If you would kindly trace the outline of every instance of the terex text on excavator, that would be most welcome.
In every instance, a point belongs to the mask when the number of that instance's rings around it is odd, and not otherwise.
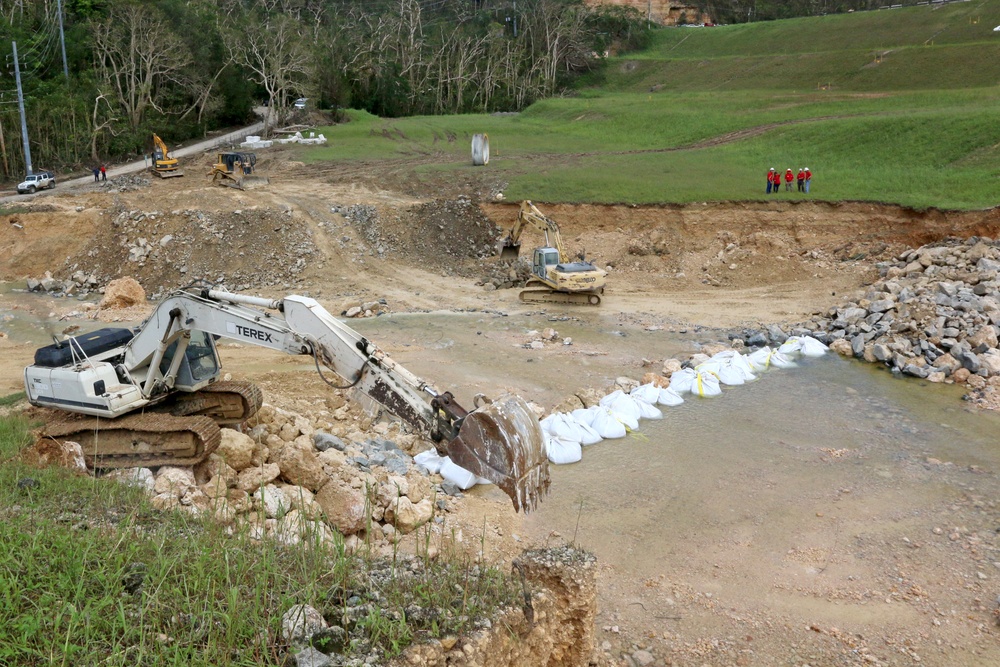
[[[275,300],[227,292],[200,283],[172,292],[160,302],[147,320],[134,329],[110,328],[61,340],[36,351],[34,364],[24,370],[24,384],[31,404],[69,413],[48,422],[45,435],[81,443],[89,466],[97,468],[195,464],[209,455],[221,442],[220,425],[243,423],[260,408],[261,391],[251,383],[222,381],[221,362],[215,341],[220,337],[313,358],[317,370],[327,383],[321,365],[341,378],[339,388],[356,388],[430,439],[458,465],[494,483],[510,497],[516,510],[532,510],[549,487],[549,476],[544,440],[538,420],[522,398],[507,394],[468,413],[449,392],[440,392],[398,364],[373,343],[335,318],[314,299],[294,295]]]

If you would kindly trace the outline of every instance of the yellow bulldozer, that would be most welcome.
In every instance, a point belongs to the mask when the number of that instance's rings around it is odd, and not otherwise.
[[[543,302],[600,305],[606,282],[606,272],[580,256],[578,261],[570,261],[562,243],[558,225],[539,210],[531,201],[525,200],[521,204],[516,221],[508,236],[503,239],[500,250],[500,259],[513,259],[518,257],[520,249],[520,236],[526,226],[544,232],[545,246],[534,249],[530,276],[519,296],[520,300],[526,302]]]
[[[254,153],[240,152],[217,153],[217,160],[209,174],[217,184],[242,190],[254,188],[269,183],[269,178],[255,175],[257,157]]]
[[[150,169],[153,173],[162,178],[181,177],[185,173],[179,168],[179,164],[177,159],[170,157],[168,149],[166,145],[158,135],[154,134],[152,136],[154,146],[152,158],[152,163]]]

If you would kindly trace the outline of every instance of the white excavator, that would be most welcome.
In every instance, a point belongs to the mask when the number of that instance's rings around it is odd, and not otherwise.
[[[321,377],[337,389],[356,388],[436,443],[438,451],[478,476],[494,483],[510,497],[516,510],[532,510],[550,485],[543,435],[537,418],[522,398],[508,394],[465,411],[449,392],[440,392],[396,363],[373,343],[332,316],[316,300],[298,295],[273,300],[219,290],[208,284],[197,283],[173,292],[159,303],[148,319],[137,328],[109,328],[60,340],[36,351],[34,364],[24,370],[27,396],[31,404],[63,412],[45,425],[45,436],[81,443],[89,467],[102,468],[195,464],[205,459],[221,442],[220,425],[238,425],[250,418],[262,405],[261,391],[249,382],[222,381],[221,362],[215,342],[219,337],[312,358]],[[322,374],[325,367],[341,378],[339,386]]]
[[[553,220],[542,213],[531,201],[525,200],[521,204],[516,221],[510,232],[501,242],[500,259],[514,259],[520,254],[520,236],[525,228],[532,228],[544,233],[545,247],[534,248],[530,275],[519,297],[522,302],[544,302],[599,305],[606,283],[606,272],[580,256],[578,261],[571,261],[563,245],[558,225]]]

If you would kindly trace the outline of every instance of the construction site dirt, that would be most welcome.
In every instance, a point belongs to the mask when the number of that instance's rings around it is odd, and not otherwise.
[[[0,220],[0,395],[22,390],[22,372],[38,345],[49,342],[49,331],[75,326],[98,328],[93,319],[138,323],[152,306],[114,312],[94,309],[97,291],[82,299],[25,293],[24,281],[50,275],[62,281],[81,271],[101,286],[122,275],[135,277],[151,299],[199,278],[260,296],[309,295],[337,314],[357,311],[351,324],[411,370],[470,404],[474,394],[512,391],[548,409],[582,389],[609,387],[618,376],[640,377],[670,356],[684,357],[742,327],[801,322],[844,301],[879,277],[876,264],[922,244],[947,237],[998,236],[1000,212],[915,211],[895,206],[856,202],[712,202],[690,205],[637,206],[538,203],[559,224],[569,253],[581,253],[609,273],[600,307],[523,305],[518,299],[518,270],[495,257],[496,244],[515,218],[518,203],[499,200],[503,185],[485,168],[416,177],[398,162],[316,166],[297,161],[300,149],[258,150],[257,172],[270,177],[270,184],[247,192],[215,186],[208,177],[214,155],[185,160],[186,177],[152,181],[140,187],[70,187],[37,200],[26,198]],[[646,650],[661,664],[917,664],[988,664],[997,656],[996,589],[989,596],[965,594],[962,566],[946,557],[916,560],[899,545],[933,540],[935,527],[955,544],[990,552],[967,537],[987,529],[996,507],[982,504],[998,487],[997,470],[982,470],[964,479],[966,495],[940,499],[942,515],[925,506],[927,535],[896,535],[892,512],[875,512],[870,533],[850,536],[837,524],[809,528],[842,552],[863,553],[880,577],[868,584],[867,607],[839,618],[826,604],[853,604],[857,586],[833,579],[806,585],[792,579],[775,584],[775,590],[801,590],[798,603],[770,607],[740,575],[764,564],[742,561],[718,545],[746,539],[722,522],[700,527],[717,560],[691,563],[689,554],[670,563],[666,579],[647,579],[648,570],[623,562],[600,561],[598,649],[608,664],[624,664]],[[224,342],[220,352],[233,379],[254,381],[272,404],[306,412],[328,391],[308,360]],[[571,542],[575,535],[513,513],[508,500],[495,489],[476,487],[462,502],[471,535],[486,530],[486,556],[504,561],[534,543]],[[1000,553],[970,566],[974,580],[1000,581]],[[826,571],[831,557],[802,549],[785,560],[813,558],[817,578]],[[937,400],[963,407],[955,387],[927,387]],[[658,525],[682,538],[696,528],[665,516]],[[874,611],[891,601],[907,610],[887,621]],[[539,346],[527,346],[546,327],[559,333]],[[946,661],[951,646],[964,646],[959,662]],[[750,510],[761,524],[771,520],[762,510]],[[655,609],[643,593],[659,590]],[[556,473],[551,494],[564,493]],[[871,508],[860,508],[843,521],[855,519]],[[828,447],[817,432],[816,448]]]

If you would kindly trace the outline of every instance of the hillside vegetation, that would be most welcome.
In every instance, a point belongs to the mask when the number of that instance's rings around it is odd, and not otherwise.
[[[545,99],[514,116],[462,115],[385,120],[359,114],[352,123],[327,129],[332,147],[304,155],[309,161],[398,156],[413,160],[414,177],[431,176],[443,169],[468,170],[471,134],[489,133],[493,158],[487,169],[502,184],[509,199],[529,198],[556,202],[658,203],[757,199],[764,196],[766,170],[809,167],[815,176],[809,199],[878,201],[912,206],[972,209],[996,205],[996,182],[1000,172],[1000,57],[999,0],[985,2],[932,6],[719,27],[665,29],[654,33],[654,45],[645,51],[612,58],[571,97]],[[803,194],[781,192],[775,199],[802,199]],[[453,162],[441,168],[441,156]]]

